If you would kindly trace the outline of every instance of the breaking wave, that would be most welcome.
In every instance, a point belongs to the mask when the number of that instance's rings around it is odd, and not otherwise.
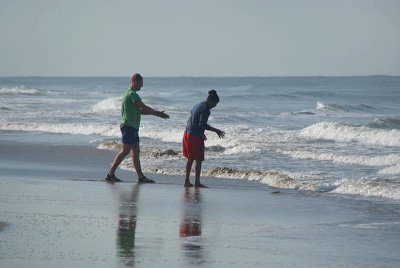
[[[396,164],[398,165],[395,165],[384,168],[378,172],[378,174],[385,175],[391,175],[400,174],[400,164]]]
[[[77,123],[53,124],[49,123],[0,123],[0,129],[3,130],[15,131],[34,132],[58,133],[63,134],[91,135],[99,135],[111,137],[118,137],[120,134],[119,128],[114,125],[110,124],[103,124],[85,123],[81,124]]]
[[[115,111],[119,111],[121,108],[121,97],[112,97],[103,100],[93,105],[92,110],[94,112],[100,112]]]
[[[333,193],[353,195],[358,195],[363,196],[388,198],[398,200],[400,199],[400,185],[395,185],[391,183],[384,181],[373,181],[365,179],[359,180],[342,180],[338,187],[332,191]]]
[[[43,93],[44,91],[39,89],[33,88],[28,88],[24,86],[18,86],[20,87],[6,88],[1,88],[0,90],[0,94],[28,94],[30,95]]]
[[[342,105],[326,103],[321,102],[317,102],[316,110],[331,111],[354,112],[352,111],[373,111],[377,110],[377,109],[371,106],[362,104],[351,106],[353,105]]]
[[[354,155],[342,155],[331,153],[324,153],[308,151],[298,151],[278,150],[278,152],[283,154],[288,155],[295,159],[310,160],[331,161],[335,163],[346,164],[352,164],[370,166],[385,166],[394,165],[400,162],[400,154],[392,154],[381,156],[376,156]]]
[[[371,123],[367,125],[370,127],[375,128],[394,129],[400,129],[400,119],[396,118],[377,118]]]
[[[206,177],[207,176],[225,178],[239,179],[243,179],[251,181],[257,181],[268,185],[273,187],[284,188],[299,188],[296,184],[295,180],[288,175],[281,173],[277,171],[269,171],[249,170],[245,171],[235,170],[230,168],[224,167],[215,167],[217,168],[210,169],[205,172]]]
[[[333,104],[325,104],[321,102],[317,102],[317,103],[316,109],[319,110],[327,110],[340,111],[344,111],[346,110],[345,107],[339,105]]]
[[[312,140],[314,139],[321,140],[331,140],[341,142],[357,142],[365,144],[387,146],[391,146],[400,147],[400,130],[394,130],[378,129],[372,128],[365,126],[358,126],[349,124],[329,122],[321,122],[312,125],[301,130],[299,135],[304,138]]]
[[[282,150],[278,150],[278,152],[283,154],[288,155],[295,159],[308,160],[330,161],[334,163],[340,164],[359,165],[366,166],[370,166],[385,167],[377,172],[378,174],[385,175],[389,175],[400,174],[400,155],[398,154],[391,154],[380,156],[351,155],[342,155],[331,153],[323,153],[308,151],[298,151]]]

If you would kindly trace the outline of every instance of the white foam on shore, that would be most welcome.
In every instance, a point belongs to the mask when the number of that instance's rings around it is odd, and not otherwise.
[[[216,167],[205,172],[206,177],[207,176],[225,178],[239,179],[243,179],[251,181],[257,181],[266,184],[270,186],[282,188],[297,188],[296,182],[289,175],[276,171],[265,171],[251,170],[245,171],[235,170],[230,168],[224,167]]]
[[[346,179],[332,182],[327,182],[322,179],[312,178],[308,175],[291,174],[281,171],[267,170],[263,171],[259,170],[237,170],[225,167],[217,167],[202,171],[203,176],[241,180],[245,180],[259,182],[268,186],[286,189],[295,189],[316,192],[330,192],[338,194],[351,195],[357,195],[369,197],[376,197],[400,200],[400,185],[376,180],[372,181],[367,179],[355,180],[350,180]],[[145,172],[168,175],[184,176],[184,168],[148,167],[144,169]],[[134,170],[130,160],[126,160],[121,164],[121,168],[129,170]]]
[[[400,130],[395,130],[377,129],[364,126],[357,126],[348,124],[331,122],[320,122],[307,127],[300,131],[299,135],[304,138],[312,140],[318,139],[325,140],[331,140],[341,142],[357,142],[365,144],[387,146],[393,146],[400,147]]]

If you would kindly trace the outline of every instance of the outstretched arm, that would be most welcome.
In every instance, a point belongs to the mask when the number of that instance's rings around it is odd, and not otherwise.
[[[169,117],[169,115],[165,114],[164,111],[157,111],[152,108],[151,107],[146,105],[140,100],[137,101],[136,100],[134,104],[140,109],[142,115],[152,115],[163,118],[164,119],[168,119]]]
[[[208,130],[215,132],[219,137],[220,138],[224,138],[225,134],[225,132],[213,127],[209,126]]]

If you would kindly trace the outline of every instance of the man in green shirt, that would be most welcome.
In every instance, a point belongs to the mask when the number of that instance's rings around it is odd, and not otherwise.
[[[131,84],[128,90],[124,94],[122,98],[122,105],[121,109],[122,115],[121,131],[122,135],[122,146],[121,150],[115,158],[110,170],[105,179],[108,182],[120,182],[122,181],[115,176],[115,171],[125,157],[132,151],[132,161],[138,177],[137,182],[141,183],[143,182],[150,183],[154,183],[154,181],[145,177],[141,169],[140,159],[139,156],[140,152],[138,131],[139,131],[141,115],[152,115],[160,117],[164,119],[168,119],[169,115],[165,114],[164,111],[157,111],[143,103],[141,99],[137,93],[143,85],[143,77],[139,74],[134,74],[131,79]]]

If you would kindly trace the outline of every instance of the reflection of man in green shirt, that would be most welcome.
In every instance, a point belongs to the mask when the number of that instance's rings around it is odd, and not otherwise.
[[[164,119],[168,119],[169,115],[165,114],[164,111],[157,111],[143,103],[141,99],[137,93],[143,85],[143,77],[139,74],[134,74],[131,79],[131,84],[128,90],[124,94],[122,100],[122,105],[121,109],[122,115],[121,131],[122,135],[122,146],[121,150],[115,158],[111,168],[105,179],[107,182],[120,182],[121,180],[116,177],[114,173],[124,158],[132,151],[132,161],[137,174],[137,182],[141,182],[154,183],[154,181],[145,177],[142,171],[139,156],[140,151],[138,131],[139,131],[141,115],[152,115],[160,117]]]
[[[119,209],[118,218],[117,243],[117,255],[123,262],[126,266],[133,267],[135,260],[135,252],[134,248],[135,244],[135,234],[137,222],[137,202],[139,189],[138,185],[134,185],[131,191],[119,191]]]

